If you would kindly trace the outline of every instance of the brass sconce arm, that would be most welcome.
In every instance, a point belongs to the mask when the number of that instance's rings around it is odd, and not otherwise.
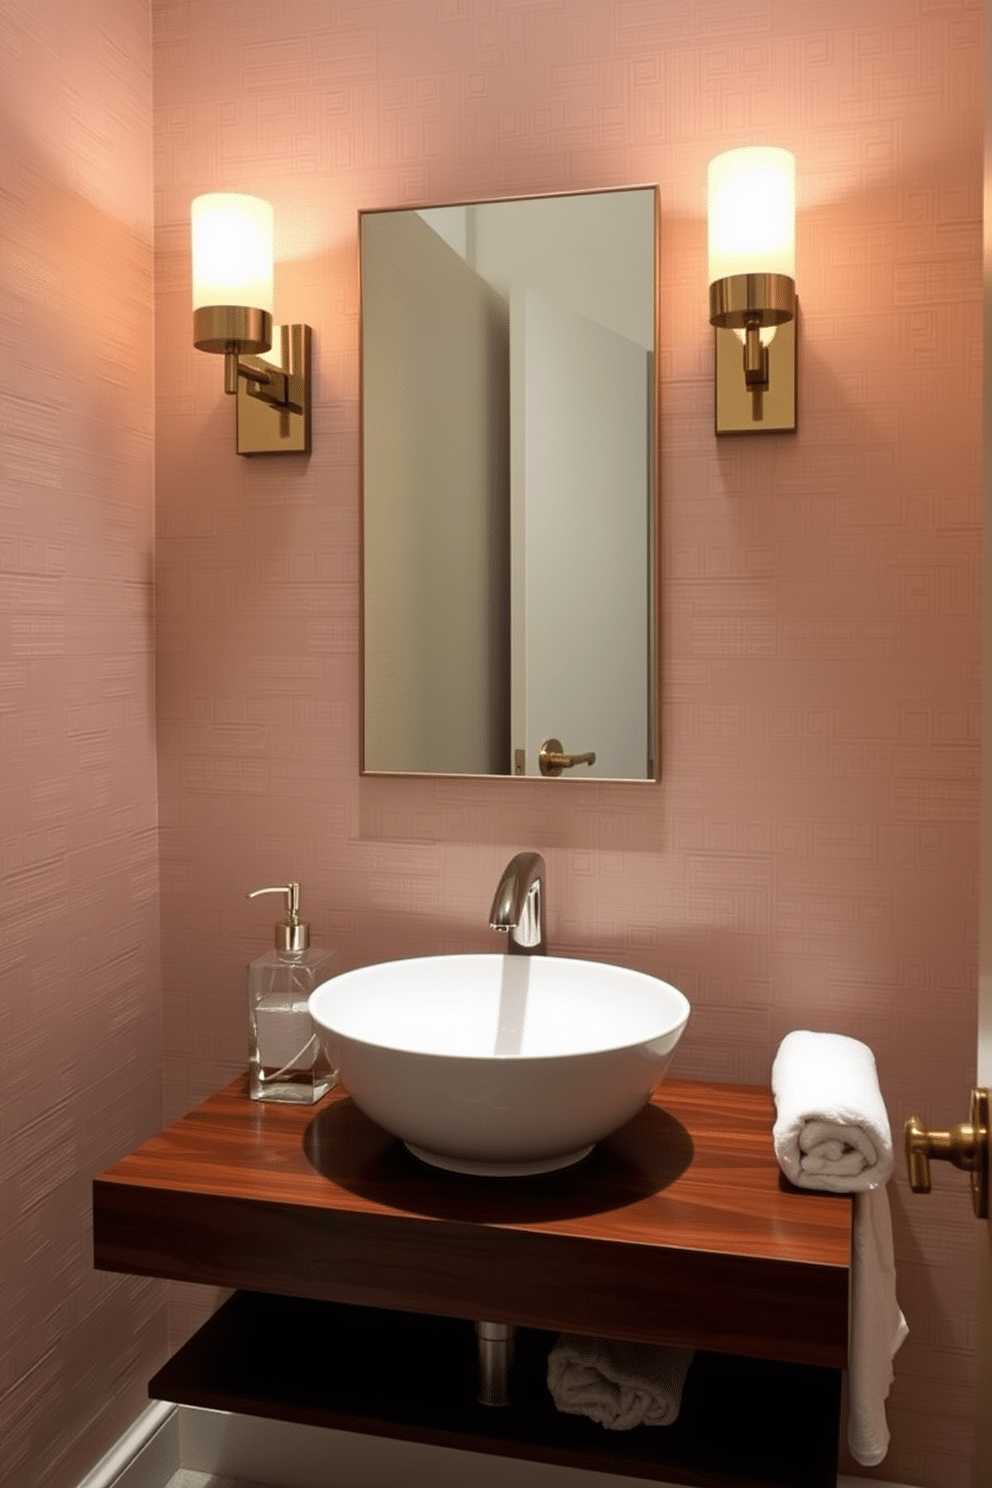
[[[229,395],[237,395],[240,379],[246,380],[248,394],[276,406],[302,413],[304,408],[303,378],[289,375],[286,371],[256,354],[269,351],[273,343],[273,325],[271,315],[264,311],[241,306],[207,306],[194,311],[194,346],[200,350],[224,354],[224,392]]]
[[[310,451],[311,395],[311,334],[308,325],[275,326],[268,312],[237,306],[206,306],[194,310],[194,345],[200,350],[224,355],[224,392],[238,397],[237,449],[240,454]],[[281,415],[276,421],[267,413],[254,420],[251,409],[260,405]],[[259,354],[276,345],[278,360],[270,360]]]
[[[237,361],[237,375],[245,380],[248,395],[274,407],[301,414],[305,411],[306,402],[303,378],[280,369],[258,357],[246,357]]]

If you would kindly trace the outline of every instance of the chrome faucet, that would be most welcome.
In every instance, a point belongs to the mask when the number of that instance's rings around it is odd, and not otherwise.
[[[490,927],[508,934],[508,953],[513,954],[546,954],[545,915],[545,881],[546,867],[543,857],[535,852],[521,852],[512,858],[503,871],[493,901],[490,913]]]

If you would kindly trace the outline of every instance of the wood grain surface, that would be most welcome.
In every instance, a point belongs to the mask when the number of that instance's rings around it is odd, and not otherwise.
[[[773,1103],[764,1088],[681,1081],[665,1082],[650,1105],[579,1165],[538,1179],[488,1179],[457,1176],[427,1167],[361,1114],[340,1088],[312,1108],[250,1101],[241,1078],[103,1173],[94,1183],[94,1248],[97,1267],[285,1295],[657,1342],[686,1343],[713,1350],[839,1368],[846,1364],[851,1199],[796,1190],[781,1175],[772,1150]]]

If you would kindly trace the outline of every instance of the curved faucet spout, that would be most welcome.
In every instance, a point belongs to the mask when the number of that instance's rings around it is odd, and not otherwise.
[[[545,915],[545,884],[546,866],[542,856],[535,852],[521,852],[512,858],[503,870],[490,910],[490,927],[508,934],[508,953],[513,954],[544,954],[546,950]]]

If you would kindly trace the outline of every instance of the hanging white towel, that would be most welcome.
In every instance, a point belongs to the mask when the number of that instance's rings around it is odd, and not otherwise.
[[[694,1354],[694,1350],[561,1334],[549,1354],[547,1383],[559,1412],[585,1415],[610,1430],[627,1430],[639,1425],[670,1425],[678,1418],[686,1375]]]
[[[876,1466],[886,1457],[890,1438],[884,1409],[893,1377],[892,1359],[909,1331],[897,1300],[890,1208],[885,1186],[893,1167],[891,1133],[872,1051],[863,1043],[843,1035],[796,1030],[782,1040],[772,1068],[772,1086],[778,1112],[772,1135],[776,1156],[787,1177],[799,1187],[855,1194],[849,1330],[848,1444],[853,1457],[863,1466]]]
[[[856,1461],[863,1466],[876,1466],[885,1459],[890,1441],[885,1404],[893,1378],[892,1360],[908,1333],[908,1327],[897,1302],[890,1206],[885,1188],[855,1194],[849,1337],[848,1445]]]

